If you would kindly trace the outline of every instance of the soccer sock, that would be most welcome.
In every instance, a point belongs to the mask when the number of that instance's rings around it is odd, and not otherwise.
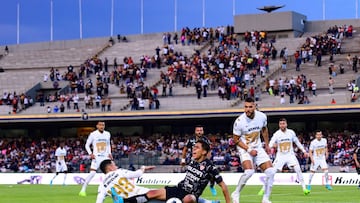
[[[242,190],[246,183],[249,178],[254,174],[255,170],[253,169],[246,169],[243,174],[240,178],[237,186],[235,190],[235,192],[240,192]]]
[[[299,165],[295,165],[294,168],[295,171],[297,175],[298,180],[302,186],[303,191],[306,187],[305,186],[304,180],[301,169]]]
[[[272,167],[268,168],[264,171],[264,172],[266,176],[267,180],[265,182],[265,189],[263,199],[264,201],[265,199],[268,200],[269,198],[271,193],[272,187],[274,181],[274,177],[276,173],[276,169]]]
[[[86,188],[89,183],[95,175],[96,173],[96,171],[91,170],[88,176],[86,177],[85,182],[82,187],[81,191],[86,191]]]
[[[329,183],[329,179],[328,170],[324,170],[325,176],[325,182],[327,186]]]
[[[55,174],[51,181],[52,181],[57,177],[57,173],[56,176]]]
[[[63,184],[65,185],[67,174],[68,173],[64,173],[64,177]]]
[[[208,200],[200,197],[199,199],[198,197],[198,203],[212,203],[213,201],[212,200]]]
[[[313,172],[311,172],[309,176],[309,185],[311,185],[312,179],[315,173]]]
[[[215,183],[215,180],[214,182],[213,177],[210,181],[210,187],[214,187]]]

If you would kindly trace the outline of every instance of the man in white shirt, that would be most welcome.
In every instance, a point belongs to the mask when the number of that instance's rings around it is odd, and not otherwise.
[[[294,169],[297,175],[298,180],[302,186],[303,191],[306,196],[311,192],[305,186],[304,180],[300,166],[294,152],[293,146],[294,142],[298,148],[303,152],[306,158],[308,154],[302,145],[299,141],[295,133],[292,129],[287,129],[287,120],[284,118],[280,118],[279,123],[279,129],[273,135],[269,143],[269,147],[273,147],[277,149],[276,157],[273,163],[275,170],[282,171],[283,166],[286,164],[290,169]],[[264,188],[257,194],[262,195],[264,192]]]
[[[110,142],[111,136],[109,132],[105,130],[105,122],[103,121],[98,121],[97,125],[96,126],[97,130],[91,132],[87,140],[85,147],[92,160],[90,168],[90,172],[85,181],[80,192],[79,191],[79,196],[86,196],[86,188],[89,183],[95,175],[98,168],[101,162],[106,159],[113,159],[111,152],[111,147]],[[92,144],[92,150],[90,147]]]
[[[55,154],[57,160],[56,161],[56,173],[55,175],[50,182],[50,185],[52,185],[54,180],[58,175],[60,173],[64,173],[64,176],[63,185],[65,185],[67,173],[68,169],[66,164],[65,162],[65,158],[67,154],[67,152],[64,146],[64,142],[61,142],[59,147],[56,149]]]
[[[325,174],[325,184],[326,189],[331,190],[332,190],[332,188],[329,184],[328,166],[326,160],[327,159],[329,154],[328,155],[327,140],[324,138],[322,138],[322,131],[318,130],[316,132],[315,138],[310,144],[309,150],[309,154],[311,161],[311,165],[310,169],[311,173],[309,177],[309,183],[307,187],[308,190],[311,190],[311,182],[316,170],[320,166],[322,170]]]
[[[235,144],[238,150],[244,172],[239,181],[235,191],[231,194],[232,202],[235,203],[239,203],[240,193],[248,180],[255,172],[254,165],[259,166],[266,176],[265,187],[262,203],[271,203],[269,200],[276,170],[273,166],[267,153],[270,151],[267,124],[267,116],[262,112],[255,110],[256,108],[255,102],[253,98],[246,98],[244,105],[244,113],[239,116],[235,121],[233,127],[233,136]],[[266,152],[262,146],[260,134],[263,136],[265,145]]]
[[[120,168],[117,167],[114,162],[109,159],[105,159],[107,160],[102,161],[100,165],[100,169],[105,175],[103,182],[99,185],[96,203],[103,203],[107,195],[111,195],[114,203],[120,203],[129,198],[138,195],[147,193],[150,189],[138,186],[132,183],[129,179],[136,178],[140,177],[146,170],[154,169],[154,166],[142,166],[140,170],[132,171]]]

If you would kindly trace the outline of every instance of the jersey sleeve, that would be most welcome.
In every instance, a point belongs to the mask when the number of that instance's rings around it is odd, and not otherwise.
[[[293,143],[295,143],[298,148],[303,152],[307,152],[306,151],[303,146],[300,142],[295,133],[293,131],[292,135],[293,133]]]
[[[238,119],[240,118],[236,119],[233,125],[233,135],[240,136],[242,135],[241,126],[240,119]]]
[[[126,170],[118,171],[119,174],[120,172],[122,176],[129,179],[133,178],[137,178],[143,175],[143,171],[140,169],[139,169],[135,171]]]
[[[60,155],[59,148],[57,148],[55,152],[55,156],[58,157]]]
[[[211,177],[214,177],[215,182],[218,184],[222,182],[223,181],[222,177],[219,172],[215,165],[211,165],[209,168],[209,175],[210,173]]]
[[[277,143],[277,133],[274,133],[270,140],[269,144],[269,148],[270,146],[271,148],[275,146],[273,145]]]

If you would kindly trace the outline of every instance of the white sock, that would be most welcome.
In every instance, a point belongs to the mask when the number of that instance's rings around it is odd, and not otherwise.
[[[66,182],[67,173],[64,173],[64,177],[63,184],[67,183]]]
[[[51,181],[52,181],[57,177],[57,173],[52,179]]]
[[[315,173],[313,172],[311,172],[309,176],[309,185],[311,185],[312,179]]]
[[[272,188],[273,183],[274,181],[274,177],[276,173],[276,169],[272,167],[268,168],[264,171],[264,172],[266,176],[265,186],[265,190],[264,193],[263,200],[268,200],[270,196]]]
[[[327,186],[329,183],[329,179],[328,170],[323,171],[325,172],[325,182]]]
[[[304,179],[302,173],[301,169],[299,165],[295,165],[294,168],[295,171],[297,175],[297,178],[301,185],[303,190],[306,188],[305,185]]]
[[[87,177],[86,176],[85,182],[82,187],[81,191],[84,192],[86,191],[87,186],[94,176],[95,176],[96,172],[97,171],[92,171],[92,169]]]
[[[234,192],[238,192],[237,193],[241,191],[245,185],[248,179],[254,174],[255,170],[253,169],[246,169],[243,174],[240,178],[237,186]]]

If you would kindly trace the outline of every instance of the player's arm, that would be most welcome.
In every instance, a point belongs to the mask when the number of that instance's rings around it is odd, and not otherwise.
[[[329,156],[328,148],[326,146],[325,148],[325,159],[327,160]]]
[[[133,178],[137,178],[143,175],[144,172],[152,169],[156,167],[154,166],[142,166],[141,168],[135,171],[125,170],[124,177],[128,178],[129,179]]]
[[[108,155],[108,159],[109,157],[112,161],[113,159],[113,157],[111,151],[111,136],[109,132],[109,142],[107,143],[107,147],[106,147]]]
[[[90,147],[91,143],[92,145],[93,138],[92,134],[90,134],[86,142],[85,147],[86,150],[89,155],[90,155],[91,159],[94,159],[95,158],[93,153]]]
[[[217,184],[221,187],[226,203],[231,203],[230,198],[230,196],[229,191],[227,186],[224,182],[224,181],[221,182]]]
[[[360,167],[360,163],[359,163],[357,155],[357,150],[358,152],[359,148],[358,146],[354,151],[354,152],[353,156],[356,167],[359,168]]]
[[[309,156],[312,164],[313,162],[314,164],[313,153],[313,148],[312,150],[311,145],[309,151]]]
[[[186,156],[188,149],[187,145],[186,144],[183,148],[182,153],[182,157],[180,165],[181,163],[181,165],[185,165],[186,163]]]
[[[236,146],[238,146],[246,151],[250,152],[249,151],[251,150],[249,146],[243,142],[240,138],[240,135],[233,134],[233,139]]]
[[[265,148],[268,154],[269,152],[270,154],[269,141],[269,136],[268,129],[266,126],[261,129],[261,133],[265,143]]]
[[[299,140],[296,136],[296,134],[293,139],[293,141],[300,150],[304,153],[305,157],[308,156],[308,155],[305,149],[302,144],[301,144]]]
[[[105,190],[105,189],[101,183],[98,188],[98,195],[97,193],[96,203],[103,203],[105,199],[107,194]]]

